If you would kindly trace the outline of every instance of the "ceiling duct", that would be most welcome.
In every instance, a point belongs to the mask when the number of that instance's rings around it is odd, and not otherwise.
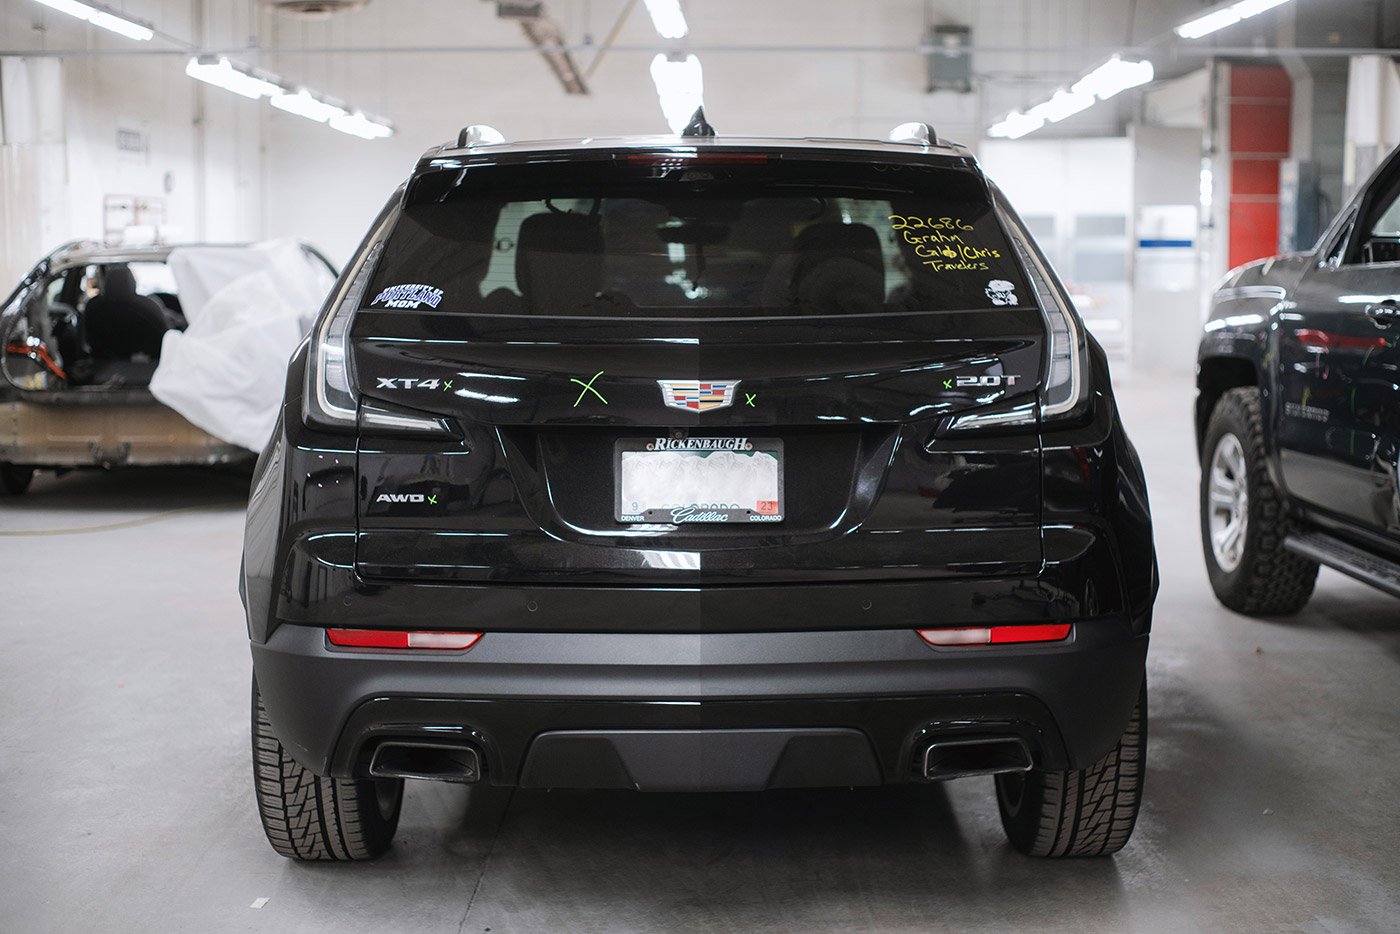
[[[337,13],[346,12],[365,6],[371,0],[259,0],[263,6],[277,11],[307,18],[324,18]]]
[[[562,28],[546,9],[543,0],[486,0],[495,3],[498,18],[517,21],[530,42],[538,48],[546,63],[560,81],[567,94],[585,95],[589,93],[584,76],[575,63]]]

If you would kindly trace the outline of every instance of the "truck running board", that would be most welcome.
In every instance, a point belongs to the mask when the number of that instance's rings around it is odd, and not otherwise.
[[[1312,531],[1288,536],[1284,542],[1284,547],[1291,552],[1341,572],[1396,596],[1400,596],[1400,564],[1383,559],[1322,532]]]

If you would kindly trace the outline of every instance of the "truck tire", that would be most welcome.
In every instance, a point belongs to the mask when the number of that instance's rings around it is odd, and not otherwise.
[[[1085,769],[1058,771],[1034,769],[1028,772],[995,775],[998,804],[1004,829],[1013,847],[1026,855],[1051,858],[1109,856],[1124,847],[1133,832],[1143,792],[1147,730],[1147,698],[1145,682],[1126,729],[1115,748],[1097,762]]]
[[[34,472],[34,468],[0,461],[0,496],[15,496],[23,494],[28,488],[32,480]]]
[[[252,691],[252,754],[256,796],[263,828],[273,849],[285,857],[307,861],[363,860],[379,856],[389,848],[399,820],[403,791],[403,780],[343,780],[318,776],[297,763],[273,734],[255,680]]]
[[[1239,613],[1265,616],[1294,614],[1304,606],[1313,592],[1319,566],[1283,549],[1283,543],[1292,526],[1283,497],[1270,480],[1263,441],[1260,391],[1253,387],[1230,389],[1222,395],[1210,416],[1203,446],[1200,487],[1200,520],[1204,558],[1212,588],[1222,604]]]

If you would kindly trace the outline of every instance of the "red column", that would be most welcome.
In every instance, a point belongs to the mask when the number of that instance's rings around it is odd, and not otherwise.
[[[1235,66],[1230,69],[1229,94],[1230,187],[1229,204],[1229,266],[1233,267],[1249,261],[1273,255],[1278,251],[1279,162],[1289,155],[1292,86],[1284,68]]]

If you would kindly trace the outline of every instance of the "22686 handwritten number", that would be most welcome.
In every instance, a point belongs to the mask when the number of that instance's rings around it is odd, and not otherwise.
[[[960,218],[945,217],[937,218],[923,218],[914,216],[894,215],[889,215],[888,219],[892,221],[892,229],[896,231],[908,229],[953,230],[969,231],[974,229],[972,225],[968,224]]]

